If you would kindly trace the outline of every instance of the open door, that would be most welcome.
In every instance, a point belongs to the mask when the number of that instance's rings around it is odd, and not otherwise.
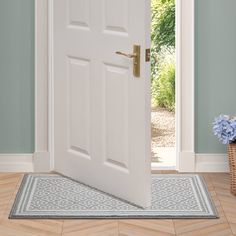
[[[54,0],[53,12],[54,26],[54,131],[54,159],[56,171],[72,178],[143,207],[149,206],[151,198],[151,188],[150,105],[150,64],[145,50],[150,47],[150,0]],[[140,72],[139,69],[139,45],[140,47]]]

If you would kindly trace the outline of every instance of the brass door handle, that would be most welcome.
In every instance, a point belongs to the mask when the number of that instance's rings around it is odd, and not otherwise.
[[[116,52],[116,54],[124,56],[128,58],[133,59],[133,75],[136,77],[140,77],[140,54],[141,48],[140,50],[140,45],[134,45],[133,48],[133,54],[129,54],[119,51]]]
[[[131,58],[137,57],[137,54],[127,54],[123,52],[117,51],[116,54],[121,55],[126,57]]]

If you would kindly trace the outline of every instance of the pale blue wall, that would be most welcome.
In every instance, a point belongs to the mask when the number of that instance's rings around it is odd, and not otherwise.
[[[219,143],[212,133],[212,124],[213,118],[221,113],[230,114],[236,114],[236,0],[196,0],[196,117],[196,143],[195,148],[197,153],[221,153],[225,152],[225,146]]]
[[[34,151],[34,0],[0,0],[0,153],[30,153]]]

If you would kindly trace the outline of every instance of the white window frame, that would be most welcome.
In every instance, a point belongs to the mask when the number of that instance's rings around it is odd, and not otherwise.
[[[53,28],[52,24],[53,0],[35,0],[35,139],[34,170],[37,172],[46,172],[54,170],[53,151],[53,69],[52,65],[53,55],[52,51],[53,47]],[[176,169],[181,172],[195,172],[194,133],[194,68],[194,64],[195,14],[195,0],[177,0],[177,9],[176,20],[177,31],[176,44],[177,48],[176,83],[176,143],[177,165]]]

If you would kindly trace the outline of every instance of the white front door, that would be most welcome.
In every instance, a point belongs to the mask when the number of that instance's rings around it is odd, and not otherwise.
[[[150,0],[54,0],[53,13],[54,25],[54,118],[54,159],[56,171],[121,198],[144,207],[150,205],[151,194],[150,115],[150,75],[149,71],[150,63],[145,61],[145,50],[150,47],[150,37],[149,33],[150,21]],[[114,53],[118,51],[133,53],[133,44],[141,46],[141,67],[140,77],[134,77],[133,72],[133,59]]]

